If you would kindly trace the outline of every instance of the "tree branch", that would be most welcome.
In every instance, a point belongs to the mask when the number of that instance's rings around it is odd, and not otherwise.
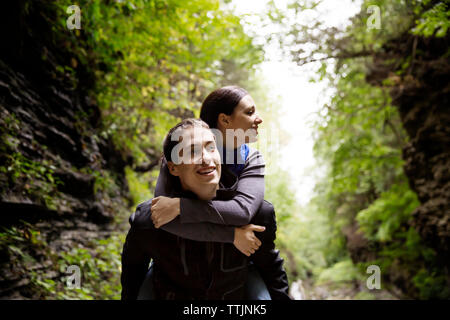
[[[318,58],[316,59],[312,58],[301,60],[303,59],[296,59],[297,64],[300,66],[313,62],[321,61],[331,59],[344,59],[361,57],[365,57],[370,56],[374,54],[374,52],[370,51],[363,51],[359,52],[349,53],[344,53],[339,55],[323,57],[324,58]]]
[[[146,172],[150,171],[156,166],[159,164],[160,160],[159,158],[156,159],[152,161],[153,162],[143,164],[135,167],[134,170],[136,172]]]

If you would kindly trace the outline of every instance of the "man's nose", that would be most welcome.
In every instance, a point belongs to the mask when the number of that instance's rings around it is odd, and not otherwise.
[[[209,151],[204,148],[203,147],[202,156],[202,164],[210,164],[212,161],[212,157]]]

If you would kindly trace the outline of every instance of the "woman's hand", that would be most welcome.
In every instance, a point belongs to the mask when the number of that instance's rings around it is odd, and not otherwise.
[[[159,228],[164,225],[176,218],[180,213],[180,198],[171,198],[163,196],[160,196],[152,199],[151,212],[151,218],[156,228]]]
[[[265,230],[264,226],[250,224],[244,226],[235,228],[234,239],[233,243],[236,248],[241,252],[247,256],[249,256],[255,252],[261,246],[261,241],[255,236],[254,231],[258,232],[262,232]]]

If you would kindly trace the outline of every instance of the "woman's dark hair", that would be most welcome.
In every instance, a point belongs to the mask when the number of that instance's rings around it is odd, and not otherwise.
[[[236,107],[244,96],[248,95],[248,92],[244,89],[240,87],[236,86],[227,86],[215,90],[208,95],[204,101],[202,105],[200,114],[200,118],[208,124],[210,128],[217,128],[217,122],[219,114],[223,113],[227,115],[231,115]]]

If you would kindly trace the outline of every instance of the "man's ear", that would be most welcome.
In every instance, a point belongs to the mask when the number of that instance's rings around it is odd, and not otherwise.
[[[170,173],[175,176],[179,176],[180,175],[178,166],[173,163],[172,161],[168,161],[167,163],[167,167],[168,167]]]

